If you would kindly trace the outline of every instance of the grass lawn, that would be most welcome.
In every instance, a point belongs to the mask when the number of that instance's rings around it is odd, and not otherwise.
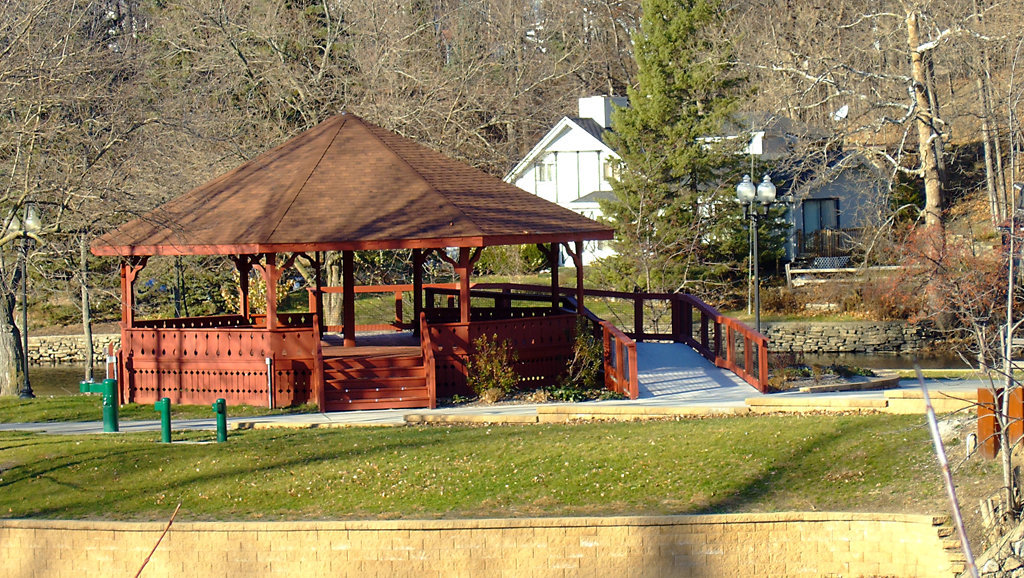
[[[810,415],[541,426],[360,428],[335,430],[264,430],[232,432],[227,444],[187,443],[212,440],[212,432],[175,433],[176,444],[159,444],[159,432],[68,437],[25,433],[0,433],[0,517],[164,520],[181,501],[180,520],[400,518],[697,513],[802,510],[833,510],[941,513],[947,509],[928,435],[921,416],[830,416]],[[975,461],[956,474],[968,487],[999,478],[996,463]]]

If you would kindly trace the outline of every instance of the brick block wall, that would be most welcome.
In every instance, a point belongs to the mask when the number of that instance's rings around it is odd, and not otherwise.
[[[963,566],[948,539],[949,529],[943,520],[927,516],[817,512],[691,516],[395,521],[311,522],[176,523],[154,553],[142,576],[333,576],[344,575],[413,577],[454,576],[741,576],[844,575],[952,576]],[[12,577],[132,576],[137,572],[160,537],[164,524],[76,521],[0,520],[0,575]]]

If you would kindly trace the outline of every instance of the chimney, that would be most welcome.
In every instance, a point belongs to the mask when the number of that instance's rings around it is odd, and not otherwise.
[[[613,104],[621,108],[628,106],[628,101],[626,97],[603,96],[593,96],[579,99],[579,117],[593,119],[604,128],[611,129],[611,117]]]

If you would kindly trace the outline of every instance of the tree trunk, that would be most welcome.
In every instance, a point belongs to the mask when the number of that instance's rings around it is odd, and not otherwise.
[[[992,140],[989,121],[990,109],[983,78],[979,74],[976,84],[981,97],[980,101],[981,107],[981,126],[986,177],[986,187],[990,208],[990,212],[993,223],[997,223],[1002,220],[1003,203],[999,196],[996,184],[995,168],[993,161]]]
[[[87,237],[83,234],[80,238],[80,275],[81,297],[81,311],[85,351],[84,360],[84,380],[93,381],[93,371],[94,349],[91,322],[91,311],[89,295],[88,274],[88,250]]]
[[[343,295],[340,293],[324,293],[324,321],[325,325],[342,325],[343,303]],[[337,255],[332,255],[326,264],[327,278],[327,286],[332,287],[338,287],[342,285],[342,267]]]
[[[941,235],[943,230],[942,213],[943,203],[942,186],[936,151],[936,145],[940,137],[934,127],[934,117],[929,96],[924,56],[919,49],[920,43],[917,14],[911,12],[906,20],[911,59],[911,69],[917,110],[916,121],[918,132],[918,146],[920,167],[924,182],[926,202],[924,212],[926,226],[939,227],[937,233]]]
[[[0,296],[0,395],[6,396],[17,395],[20,389],[21,347],[20,333],[14,321],[15,302],[14,293],[10,292]]]
[[[978,63],[978,72],[976,81],[981,109],[980,114],[983,148],[986,176],[986,188],[989,198],[992,223],[997,224],[1007,217],[1009,206],[1005,192],[1002,174],[1002,166],[999,160],[1000,152],[998,144],[998,131],[993,129],[992,98],[990,85],[991,65],[984,43],[979,46]],[[985,31],[983,16],[980,12],[977,0],[973,2],[974,10],[974,16]]]

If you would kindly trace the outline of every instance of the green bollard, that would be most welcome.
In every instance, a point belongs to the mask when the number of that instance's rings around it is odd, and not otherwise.
[[[217,436],[217,441],[218,443],[227,441],[226,413],[226,402],[224,398],[219,398],[212,405],[213,410],[216,412]]]
[[[119,432],[117,393],[117,385],[115,379],[106,379],[101,383],[97,383],[90,381],[84,381],[80,382],[80,393],[102,393],[102,401],[103,432]]]
[[[166,443],[171,443],[171,431],[170,408],[170,399],[165,397],[154,404],[155,409],[161,413],[161,442]]]

